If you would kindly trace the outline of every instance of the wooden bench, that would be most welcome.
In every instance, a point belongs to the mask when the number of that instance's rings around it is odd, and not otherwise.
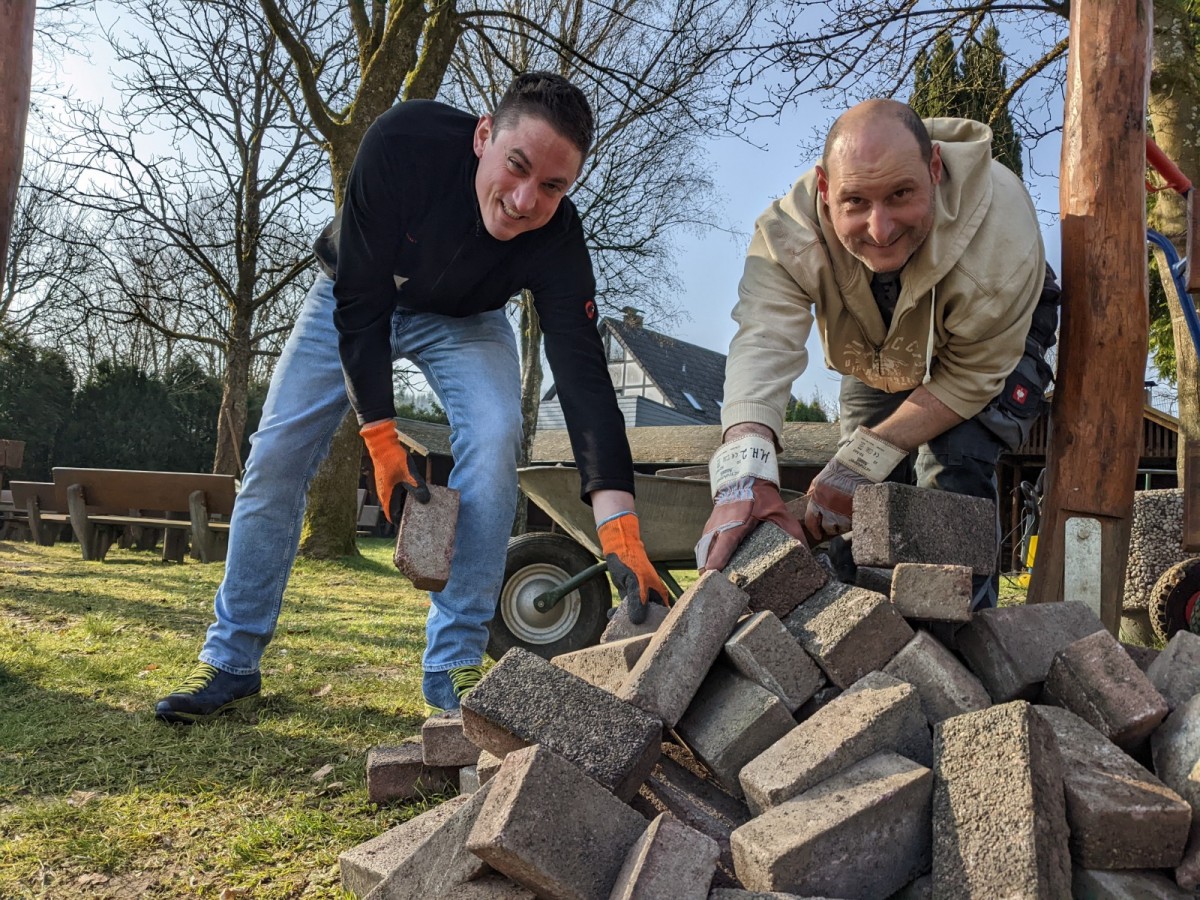
[[[112,543],[129,526],[160,529],[164,532],[162,559],[181,563],[187,551],[188,535],[201,562],[223,561],[225,557],[230,518],[234,504],[236,484],[233,476],[212,474],[121,470],[54,468],[53,472],[56,501],[67,509],[71,524],[85,560],[103,560]]]
[[[10,485],[14,509],[14,519],[28,527],[31,539],[37,544],[43,546],[52,546],[63,526],[71,521],[64,505],[61,509],[57,504],[54,482],[28,482],[12,481]]]

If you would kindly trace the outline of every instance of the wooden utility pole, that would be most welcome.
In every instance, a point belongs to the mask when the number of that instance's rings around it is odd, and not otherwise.
[[[1135,482],[1140,450],[1148,328],[1145,217],[1145,111],[1148,96],[1152,0],[1075,0],[1071,4],[1069,53],[1060,180],[1063,308],[1058,368],[1051,422],[1046,494],[1029,602],[1079,600],[1093,607],[1113,634],[1119,629]]]
[[[35,0],[0,0],[0,273],[4,270],[19,181],[30,95]]]

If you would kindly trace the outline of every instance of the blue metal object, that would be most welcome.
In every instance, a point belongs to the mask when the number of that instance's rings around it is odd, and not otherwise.
[[[1173,244],[1163,235],[1151,229],[1147,229],[1147,239],[1163,251],[1168,264],[1168,268],[1177,290],[1180,302],[1196,352],[1200,355],[1200,318],[1193,300],[1187,290],[1185,274],[1188,260],[1180,258]]]

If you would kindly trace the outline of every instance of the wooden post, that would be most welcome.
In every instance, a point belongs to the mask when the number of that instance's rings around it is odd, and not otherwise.
[[[4,270],[20,174],[30,95],[35,0],[0,0],[0,273]]]
[[[1119,630],[1130,523],[1140,445],[1148,332],[1145,218],[1145,112],[1148,93],[1152,0],[1076,0],[1071,4],[1070,39],[1060,183],[1063,313],[1047,467],[1047,492],[1028,602],[1079,600],[1092,604],[1111,633]]]

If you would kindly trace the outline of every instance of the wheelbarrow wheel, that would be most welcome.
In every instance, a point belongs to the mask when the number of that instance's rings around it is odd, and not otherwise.
[[[1168,568],[1159,578],[1152,590],[1149,601],[1149,618],[1155,635],[1165,643],[1178,631],[1189,629],[1189,619],[1194,607],[1200,600],[1200,557],[1193,557]]]
[[[504,580],[495,615],[490,625],[488,654],[496,660],[513,647],[521,647],[547,659],[596,644],[606,627],[612,600],[608,579],[600,574],[579,586],[552,609],[544,613],[535,609],[534,602],[539,595],[558,586],[597,562],[590,552],[571,539],[559,534],[529,533],[509,540]]]

